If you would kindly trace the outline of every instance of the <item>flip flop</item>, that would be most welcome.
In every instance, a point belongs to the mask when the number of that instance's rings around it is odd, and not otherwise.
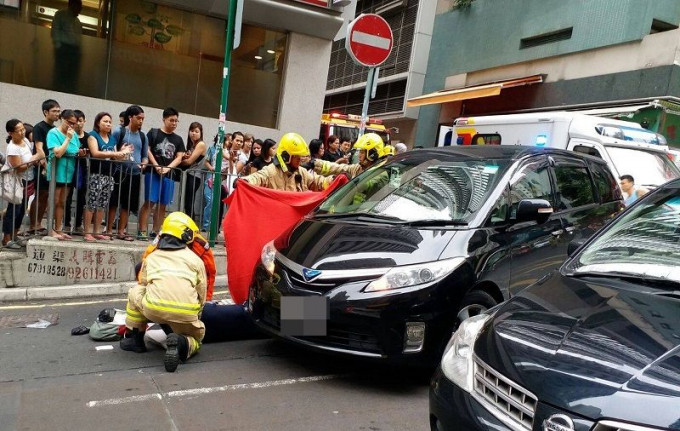
[[[70,235],[63,233],[59,235],[61,236],[60,240],[64,241],[68,241],[72,240],[72,237]]]
[[[91,235],[87,234],[86,234],[83,239],[86,242],[95,242],[97,241],[96,238]]]
[[[115,238],[121,240],[126,241],[130,241],[128,242],[134,241],[134,237],[133,237],[129,235],[122,234],[118,234]]]
[[[94,235],[93,235],[95,239],[100,240],[112,240],[112,237],[100,234],[96,234]]]

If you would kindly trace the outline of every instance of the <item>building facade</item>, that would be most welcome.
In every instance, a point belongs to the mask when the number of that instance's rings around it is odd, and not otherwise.
[[[3,122],[13,117],[34,124],[42,119],[40,103],[47,98],[57,99],[63,108],[82,109],[90,121],[100,111],[110,112],[115,117],[130,104],[139,104],[147,111],[145,129],[161,125],[161,110],[171,105],[180,111],[179,134],[187,134],[182,125],[199,120],[204,126],[206,142],[217,132],[222,82],[228,0],[83,0],[78,16],[69,12],[69,0],[0,0],[0,116]],[[332,40],[343,23],[342,9],[334,6],[333,0],[244,0],[241,44],[232,54],[226,131],[249,131],[257,137],[278,139],[285,132],[296,131],[308,139],[315,137],[322,108]]]
[[[456,117],[462,116],[558,109],[597,109],[603,114],[618,111],[641,119],[640,111],[648,107],[661,107],[665,113],[677,112],[675,103],[680,101],[680,2],[673,0],[592,0],[574,1],[552,0],[438,0],[427,73],[421,97],[412,97],[408,104],[420,111],[415,141],[424,146],[433,146]],[[672,115],[666,115],[662,121],[656,121],[657,131],[669,137],[680,124]]]
[[[436,2],[428,0],[359,0],[345,11],[346,22],[364,13],[375,13],[381,15],[389,24],[393,33],[393,46],[391,54],[380,68],[375,98],[370,101],[368,111],[369,117],[380,119],[391,131],[392,142],[405,142],[408,146],[413,146],[417,110],[406,107],[406,100],[413,95],[422,94],[434,20]],[[324,113],[361,114],[368,72],[368,68],[355,64],[345,49],[346,30],[341,29],[332,45],[324,105]]]

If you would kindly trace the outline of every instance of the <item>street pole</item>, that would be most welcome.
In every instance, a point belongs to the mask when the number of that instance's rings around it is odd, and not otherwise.
[[[214,172],[212,196],[211,221],[209,236],[210,246],[214,246],[218,231],[219,217],[219,211],[221,204],[221,170],[223,159],[222,149],[225,132],[230,69],[231,59],[231,55],[234,45],[234,39],[236,24],[237,7],[238,0],[229,0],[224,61],[223,68],[219,122],[218,135],[216,146],[216,160],[214,168]]]
[[[379,68],[377,67],[370,67],[368,71],[365,93],[362,107],[362,111],[360,125],[359,136],[363,135],[365,131],[366,125],[368,121],[368,110],[369,102],[371,98],[375,97],[374,88],[374,84],[377,80],[377,76]]]

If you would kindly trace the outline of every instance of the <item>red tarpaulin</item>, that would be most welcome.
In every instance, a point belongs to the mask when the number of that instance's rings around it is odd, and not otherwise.
[[[230,206],[223,221],[223,230],[226,242],[228,287],[232,298],[236,304],[242,304],[247,298],[249,285],[255,267],[259,260],[263,246],[297,223],[305,215],[314,208],[334,190],[348,181],[346,176],[340,174],[325,192],[296,192],[280,191],[251,185],[245,181],[238,179],[238,188],[224,201]]]

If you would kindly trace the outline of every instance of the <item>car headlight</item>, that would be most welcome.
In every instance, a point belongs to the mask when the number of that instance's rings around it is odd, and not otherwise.
[[[270,274],[274,274],[275,264],[276,249],[274,246],[274,241],[272,240],[263,246],[261,253],[261,263]]]
[[[373,281],[364,289],[364,292],[378,292],[387,290],[403,288],[415,286],[436,281],[448,275],[461,265],[465,260],[464,256],[455,258],[442,260],[413,265],[400,266],[392,268],[380,278]]]
[[[472,392],[474,379],[473,356],[473,348],[476,340],[485,324],[490,317],[488,314],[481,314],[469,318],[463,321],[450,340],[446,347],[441,363],[441,369],[445,376],[462,389],[468,392]]]

